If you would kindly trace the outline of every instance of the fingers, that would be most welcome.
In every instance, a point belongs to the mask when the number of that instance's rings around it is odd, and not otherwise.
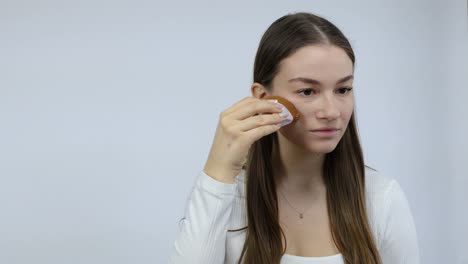
[[[286,119],[286,117],[282,117],[277,113],[273,114],[265,114],[253,116],[248,118],[244,120],[239,121],[237,124],[237,129],[242,132],[245,132],[262,126],[275,125],[279,124],[281,122]]]
[[[264,125],[266,126],[261,126],[250,130],[244,133],[246,134],[245,136],[249,137],[252,142],[253,142],[259,139],[276,131],[280,129],[281,127],[278,125]]]
[[[266,100],[259,99],[252,97],[248,97],[233,106],[223,113],[230,119],[237,120],[243,120],[250,117],[258,114],[271,113],[280,113],[281,109],[277,107],[277,104]]]

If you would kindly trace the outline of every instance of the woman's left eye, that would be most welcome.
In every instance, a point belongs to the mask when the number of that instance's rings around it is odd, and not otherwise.
[[[342,94],[346,94],[350,92],[353,88],[351,87],[341,87],[343,88],[339,88],[338,90],[343,92],[345,93],[339,93]]]

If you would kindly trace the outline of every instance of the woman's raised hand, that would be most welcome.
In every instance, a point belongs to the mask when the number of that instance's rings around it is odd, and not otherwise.
[[[241,171],[251,145],[257,140],[280,129],[279,123],[286,118],[280,116],[281,108],[277,103],[252,97],[246,97],[222,112],[221,113],[213,142],[208,157],[207,161],[203,170],[209,176],[219,181],[227,183],[234,183],[234,179]]]

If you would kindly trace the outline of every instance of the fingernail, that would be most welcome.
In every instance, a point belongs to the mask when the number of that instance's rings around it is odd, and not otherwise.
[[[279,109],[283,109],[284,107],[281,103],[275,102],[277,108]]]

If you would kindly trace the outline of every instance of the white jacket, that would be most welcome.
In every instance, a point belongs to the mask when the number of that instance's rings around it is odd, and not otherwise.
[[[180,222],[180,232],[175,242],[170,257],[170,263],[179,264],[220,264],[224,263],[231,264],[237,263],[245,240],[245,231],[227,232],[228,229],[237,229],[246,226],[247,218],[245,200],[245,171],[243,170],[235,179],[235,183],[231,184],[220,182],[209,176],[203,170],[199,174],[186,206],[184,219]],[[397,181],[365,166],[366,188],[366,206],[371,228],[384,264],[419,264],[419,252],[416,231],[408,202],[403,191]],[[281,260],[281,264],[310,264],[314,263],[331,264],[340,264],[344,262],[341,254],[323,257],[304,257],[285,254]]]

